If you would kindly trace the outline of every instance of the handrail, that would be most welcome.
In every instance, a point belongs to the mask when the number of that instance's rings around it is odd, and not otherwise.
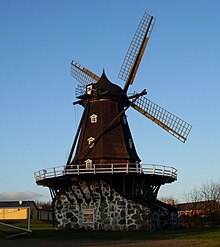
[[[61,166],[43,169],[34,173],[34,175],[36,182],[39,181],[50,178],[59,177],[65,175],[75,175],[96,174],[112,174],[125,173],[123,174],[132,173],[152,175],[155,175],[173,178],[175,181],[177,178],[177,171],[174,167],[158,165],[156,164],[122,163],[115,163],[113,164],[91,164],[88,168],[87,166],[83,164],[66,166]]]

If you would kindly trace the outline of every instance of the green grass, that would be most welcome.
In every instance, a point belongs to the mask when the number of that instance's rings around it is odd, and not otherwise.
[[[171,239],[186,240],[209,240],[216,241],[217,245],[215,246],[220,246],[220,228],[210,228],[188,229],[184,229],[166,230],[148,232],[144,231],[136,232],[108,232],[102,231],[101,234],[98,232],[75,231],[67,230],[60,231],[53,229],[50,223],[39,221],[35,221],[31,223],[33,232],[30,238],[34,238],[60,240],[72,240],[70,239],[79,240],[112,240],[167,240]]]
[[[189,229],[180,229],[155,231],[149,232],[145,231],[135,232],[108,232],[102,231],[94,232],[80,231],[62,230],[57,230],[53,228],[50,222],[40,221],[35,220],[31,222],[32,234],[28,235],[20,236],[19,239],[28,240],[35,240],[39,239],[47,241],[54,241],[58,240],[65,241],[81,241],[92,242],[92,243],[101,241],[101,243],[108,243],[108,241],[119,241],[123,242],[127,240],[129,242],[134,240],[134,245],[128,245],[132,247],[142,246],[140,247],[149,246],[144,241],[142,245],[142,241],[147,240],[175,240],[179,241],[184,240],[188,240],[184,246],[191,247],[199,246],[208,247],[220,247],[220,228],[211,228]],[[0,246],[1,244],[1,240],[5,238],[0,238]],[[17,240],[15,238],[12,243]],[[1,228],[0,230],[0,237],[1,235]]]

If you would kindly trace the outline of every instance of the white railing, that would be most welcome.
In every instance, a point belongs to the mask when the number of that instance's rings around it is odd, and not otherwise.
[[[77,165],[71,165],[67,167],[63,166],[61,166],[50,168],[43,169],[39,171],[34,173],[35,180],[38,181],[50,178],[53,178],[65,175],[69,175],[102,174],[108,174],[125,173],[123,174],[133,173],[142,174],[155,175],[173,178],[175,181],[177,178],[177,169],[167,166],[163,166],[155,164],[138,164],[130,163],[118,164],[114,163],[116,164],[91,164],[89,167],[83,164]]]
[[[35,180],[38,181],[49,178],[52,178],[61,176],[65,175],[65,166],[60,166],[56,167],[43,169],[39,171],[34,173]]]

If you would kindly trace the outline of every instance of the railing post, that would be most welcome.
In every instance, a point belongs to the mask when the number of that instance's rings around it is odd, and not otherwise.
[[[34,173],[35,180],[38,181],[38,175],[37,177],[36,173]]]
[[[95,163],[93,166],[94,174],[96,174],[95,167]]]
[[[46,169],[43,170],[44,178],[45,179],[46,179],[46,175],[47,171]]]
[[[114,166],[115,165],[111,164],[111,169],[112,175],[114,172]]]
[[[154,174],[155,176],[156,165],[152,165],[153,176]]]
[[[127,175],[129,171],[129,164],[127,162]]]
[[[165,172],[165,166],[163,166],[162,172],[162,176],[164,176]]]
[[[56,176],[56,168],[54,166],[53,170],[55,178]]]
[[[173,168],[171,167],[170,173],[170,177],[172,177],[173,172]]]
[[[139,163],[137,162],[135,162],[135,167],[136,171],[135,169],[136,173],[138,173],[139,169]]]
[[[178,172],[175,168],[175,179],[177,179],[177,176]]]
[[[140,164],[139,171],[140,175],[142,172],[142,164]]]
[[[65,166],[63,166],[63,171],[62,172],[64,176],[65,174]]]
[[[78,176],[80,174],[79,167],[79,165],[77,165],[77,170]]]

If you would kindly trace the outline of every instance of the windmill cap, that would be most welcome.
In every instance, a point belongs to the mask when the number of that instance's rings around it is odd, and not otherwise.
[[[104,68],[102,74],[102,75],[97,83],[93,85],[93,88],[101,93],[103,93],[104,96],[123,97],[127,97],[125,93],[121,87],[111,82],[107,77]]]

